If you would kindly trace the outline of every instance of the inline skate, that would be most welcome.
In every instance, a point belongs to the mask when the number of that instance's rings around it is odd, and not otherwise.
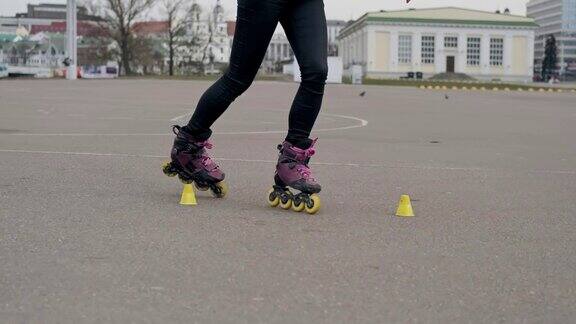
[[[320,198],[317,194],[321,191],[321,186],[316,182],[308,165],[311,156],[315,154],[314,144],[317,140],[313,140],[307,149],[302,149],[297,147],[286,141],[278,146],[279,153],[279,157],[274,178],[275,184],[268,194],[268,201],[271,207],[280,206],[283,210],[291,209],[297,212],[305,211],[309,214],[314,214],[318,212],[321,206]],[[289,188],[297,190],[297,193],[291,192]]]
[[[164,173],[170,177],[178,176],[181,182],[185,184],[194,184],[197,189],[201,191],[205,191],[210,190],[214,197],[218,198],[222,198],[228,193],[228,187],[224,181],[225,175],[220,169],[218,165],[208,156],[207,149],[212,149],[212,144],[207,141],[197,141],[180,126],[174,125],[173,130],[176,136],[171,153],[171,161],[164,164],[162,168]]]

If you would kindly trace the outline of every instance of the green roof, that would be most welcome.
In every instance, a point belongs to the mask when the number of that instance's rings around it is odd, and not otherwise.
[[[522,16],[495,13],[476,10],[452,7],[443,7],[445,8],[423,9],[414,9],[398,11],[387,11],[371,12],[364,15],[357,20],[347,26],[341,33],[342,37],[346,35],[367,22],[400,23],[444,24],[459,25],[490,26],[530,28],[536,28],[538,27],[533,18]]]

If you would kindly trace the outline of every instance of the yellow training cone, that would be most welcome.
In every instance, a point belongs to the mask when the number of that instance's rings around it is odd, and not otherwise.
[[[182,205],[197,205],[196,197],[194,189],[192,184],[185,184],[183,190],[180,203]]]
[[[400,199],[399,205],[396,214],[396,216],[403,217],[411,217],[415,216],[413,210],[411,203],[410,197],[407,195],[402,195]]]

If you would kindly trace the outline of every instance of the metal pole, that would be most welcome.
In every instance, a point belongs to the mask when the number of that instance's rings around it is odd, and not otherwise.
[[[67,80],[76,80],[77,76],[77,9],[76,0],[67,0],[67,50],[69,62],[69,65],[67,69]]]

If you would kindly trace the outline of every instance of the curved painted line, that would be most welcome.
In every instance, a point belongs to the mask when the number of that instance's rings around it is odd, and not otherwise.
[[[489,168],[459,167],[426,166],[420,165],[399,165],[377,164],[345,163],[326,162],[312,162],[311,165],[326,166],[355,167],[370,168],[410,169],[436,171],[451,171],[478,172],[501,171],[501,169]],[[167,159],[167,156],[140,154],[112,153],[78,152],[56,151],[42,151],[22,150],[0,149],[0,153],[33,154],[58,155],[79,156],[114,157],[150,158],[159,159]],[[576,170],[553,170],[539,169],[537,170],[520,170],[521,173],[547,174],[576,175]],[[223,158],[215,157],[214,159],[220,161],[251,163],[267,163],[272,164],[277,163],[277,160],[251,159],[227,158]]]
[[[119,133],[115,134],[113,133],[101,134],[79,133],[17,133],[13,134],[0,134],[0,136],[79,136],[77,137],[84,136],[171,136],[174,134],[168,133]],[[330,128],[318,129],[313,130],[314,133],[321,132],[336,131],[345,130],[364,127],[368,125],[368,121],[354,116],[342,115],[325,113],[321,113],[321,115],[351,120],[358,122],[354,125]],[[255,131],[233,132],[213,132],[217,135],[244,135],[267,134],[284,134],[287,130],[282,130],[280,131]]]

